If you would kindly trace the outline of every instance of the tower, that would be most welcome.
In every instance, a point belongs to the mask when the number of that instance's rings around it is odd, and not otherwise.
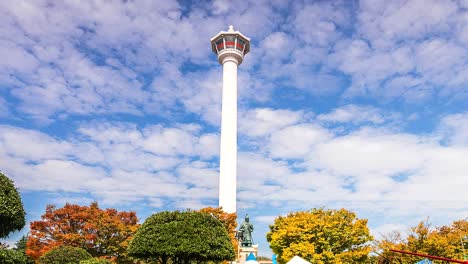
[[[211,39],[212,51],[217,54],[219,63],[223,66],[222,108],[221,125],[220,167],[219,190],[219,204],[225,212],[232,213],[236,212],[237,165],[237,68],[242,62],[244,57],[250,50],[250,39],[246,37],[238,31],[234,31],[232,24],[227,31],[222,31]]]

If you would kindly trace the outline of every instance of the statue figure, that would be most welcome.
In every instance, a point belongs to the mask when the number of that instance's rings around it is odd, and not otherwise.
[[[252,224],[249,221],[249,216],[246,214],[244,222],[240,225],[239,231],[238,233],[238,237],[241,243],[241,246],[247,247],[251,247],[253,243],[252,237],[252,233],[254,229]]]

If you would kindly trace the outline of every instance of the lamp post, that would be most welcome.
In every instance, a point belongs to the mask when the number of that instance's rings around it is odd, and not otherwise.
[[[232,24],[227,31],[221,31],[211,39],[212,51],[217,55],[219,63],[223,66],[222,108],[221,125],[220,167],[219,192],[219,205],[225,212],[232,213],[236,212],[237,167],[237,68],[242,62],[244,57],[250,50],[250,39],[246,37],[238,31],[234,31]]]

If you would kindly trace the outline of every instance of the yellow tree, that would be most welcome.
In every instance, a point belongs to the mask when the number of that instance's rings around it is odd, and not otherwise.
[[[409,229],[409,233],[406,239],[402,239],[403,235],[398,232],[393,232],[389,235],[384,236],[382,240],[376,241],[375,250],[380,256],[381,263],[403,263],[401,264],[414,263],[422,258],[419,257],[403,255],[390,252],[390,249],[394,249],[426,254],[436,256],[454,259],[464,259],[463,255],[464,251],[462,241],[468,234],[468,219],[455,221],[451,225],[433,228],[428,220],[422,221]],[[444,263],[440,261],[432,261],[435,263]]]
[[[279,216],[271,226],[267,236],[270,247],[276,255],[279,263],[285,263],[295,256],[299,256],[313,263],[362,263],[366,261],[371,250],[371,247],[368,242],[372,239],[367,224],[367,219],[357,219],[356,214],[345,209],[335,210],[329,210],[322,208],[305,211],[291,213],[284,217]]]

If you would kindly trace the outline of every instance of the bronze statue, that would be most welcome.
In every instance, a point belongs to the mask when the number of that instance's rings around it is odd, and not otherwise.
[[[253,243],[252,234],[253,230],[254,230],[253,226],[249,221],[249,216],[246,214],[244,222],[240,225],[239,231],[237,235],[241,243],[241,246],[246,247],[251,247]]]

